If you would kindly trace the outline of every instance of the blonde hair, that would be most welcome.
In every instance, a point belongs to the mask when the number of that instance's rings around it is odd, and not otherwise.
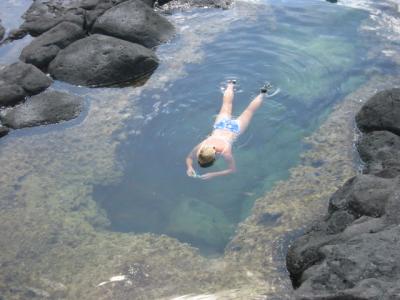
[[[215,161],[215,157],[216,153],[215,147],[209,145],[205,145],[200,148],[198,155],[198,162],[201,167],[207,167],[211,165]]]

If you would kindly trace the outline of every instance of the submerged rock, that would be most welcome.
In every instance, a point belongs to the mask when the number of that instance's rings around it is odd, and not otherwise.
[[[388,90],[380,92],[373,96],[362,108],[356,116],[356,122],[361,131],[368,132],[378,130],[386,130],[394,133],[400,136],[400,91],[399,87],[394,89]]]
[[[20,58],[24,62],[33,64],[39,68],[46,68],[49,63],[53,60],[61,49],[63,49],[73,42],[86,36],[82,27],[70,22],[62,22],[56,26],[35,39],[33,42],[23,49]]]
[[[61,50],[49,66],[49,73],[57,79],[65,81],[73,84],[89,86],[106,86],[130,82],[147,76],[153,72],[158,66],[158,59],[152,51],[140,45],[121,40],[116,38],[96,34],[75,42],[63,50]]]
[[[168,41],[172,36],[174,32],[174,27],[167,19],[157,14],[147,5],[141,1],[137,0],[133,0],[124,2],[108,10],[96,20],[91,31],[94,33],[99,33],[119,38],[146,46],[150,48],[159,45],[160,43]]]
[[[80,113],[83,107],[83,99],[79,97],[56,91],[47,91],[32,97],[22,104],[6,111],[4,115],[1,118],[2,123],[8,127],[15,129],[27,127],[31,127],[46,124],[59,123],[57,122],[70,120],[77,117]]]
[[[51,85],[52,81],[51,79],[33,65],[22,63],[24,62],[19,62],[0,68],[0,106],[8,106],[13,105],[23,100],[25,96],[29,96],[37,94],[44,90]]]

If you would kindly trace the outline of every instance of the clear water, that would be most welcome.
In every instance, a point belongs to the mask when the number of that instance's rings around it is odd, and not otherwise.
[[[0,18],[2,26],[6,29],[5,36],[6,37],[10,30],[17,29],[21,25],[23,21],[22,17],[23,12],[27,10],[31,4],[31,1],[27,0],[9,0],[5,1],[0,1]],[[32,39],[29,35],[23,39],[16,41],[10,45],[9,43],[5,44],[0,47],[0,64],[5,64],[18,61],[18,58],[22,50]]]
[[[95,187],[94,196],[111,221],[110,230],[126,232],[150,232],[172,236],[199,248],[203,254],[212,255],[222,253],[233,234],[238,223],[248,216],[255,199],[263,195],[279,180],[285,179],[288,175],[288,170],[299,162],[299,156],[305,149],[302,140],[313,132],[327,115],[335,102],[367,80],[366,70],[375,65],[367,59],[368,41],[358,32],[359,24],[368,17],[365,12],[334,5],[321,1],[272,1],[268,3],[238,3],[233,11],[218,11],[199,9],[176,14],[171,17],[175,22],[185,20],[189,26],[203,22],[212,15],[223,18],[230,14],[240,13],[252,5],[253,15],[249,18],[238,18],[227,26],[224,32],[204,46],[205,56],[201,64],[191,63],[185,67],[186,76],[171,83],[167,88],[146,90],[141,94],[139,104],[141,115],[127,120],[129,139],[119,148],[119,160],[124,169],[124,178],[112,185],[99,185]],[[214,118],[220,107],[224,84],[230,77],[238,80],[234,104],[234,114],[238,115],[257,93],[260,86],[267,80],[281,89],[281,93],[265,102],[256,114],[247,132],[236,141],[234,151],[238,170],[237,174],[206,181],[186,177],[184,160],[190,149],[210,133]],[[158,54],[162,57],[181,42],[179,34],[173,44],[162,46]],[[201,173],[224,168],[223,162],[218,162],[211,170],[197,169]],[[272,215],[271,222],[280,217]],[[158,71],[163,71],[163,64]]]
[[[322,210],[330,193],[353,173],[350,150],[351,130],[347,122],[362,103],[377,90],[392,87],[400,68],[400,29],[397,0],[342,0],[338,6],[321,0],[255,1],[238,1],[231,10],[196,9],[167,16],[177,25],[178,35],[173,41],[156,49],[162,64],[144,86],[119,89],[86,89],[55,81],[51,88],[85,96],[87,100],[84,114],[75,120],[59,124],[13,131],[6,137],[0,139],[0,237],[1,292],[4,299],[23,298],[35,292],[48,291],[51,298],[96,299],[112,294],[113,299],[160,299],[164,297],[203,293],[212,294],[207,298],[230,299],[292,299],[290,282],[285,269],[285,251],[295,235]],[[256,114],[248,130],[235,144],[234,152],[239,173],[207,182],[185,177],[184,159],[188,151],[209,133],[222,96],[221,89],[228,78],[236,78],[238,82],[234,110],[237,115],[244,109],[264,81],[268,80],[281,89],[280,95],[266,101]],[[19,17],[31,2],[27,0],[0,0],[0,16],[7,30],[17,27],[21,21]],[[0,46],[0,64],[17,61],[21,48],[28,40]],[[131,279],[136,270],[140,279],[95,287],[113,276],[125,274]],[[198,255],[196,251],[166,236],[139,234],[144,232],[168,234],[197,247],[212,259]],[[314,133],[312,138],[312,152],[301,158],[308,147],[302,139]],[[333,106],[350,93],[341,105],[331,113]],[[228,251],[220,255],[232,236]],[[331,133],[335,125],[339,126],[337,132]],[[220,161],[215,168],[223,168]]]

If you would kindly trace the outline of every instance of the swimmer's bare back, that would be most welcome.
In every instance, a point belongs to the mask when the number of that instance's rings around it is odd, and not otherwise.
[[[222,104],[220,111],[216,118],[211,135],[193,148],[186,158],[187,176],[199,178],[206,180],[216,177],[230,174],[236,172],[236,166],[232,151],[232,145],[236,138],[246,130],[255,112],[261,105],[269,87],[265,85],[260,91],[259,95],[256,96],[238,118],[234,120],[232,118],[232,107],[234,96],[234,87],[235,81],[229,81],[224,92]],[[200,166],[210,166],[215,160],[218,154],[224,159],[227,164],[227,168],[225,170],[213,172],[209,172],[202,175],[197,174],[193,166],[193,158],[197,158]],[[203,164],[201,161],[206,158],[211,163]],[[207,157],[203,158],[203,152],[207,152]]]

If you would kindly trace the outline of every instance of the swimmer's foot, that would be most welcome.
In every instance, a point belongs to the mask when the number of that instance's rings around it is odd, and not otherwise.
[[[260,93],[265,94],[267,94],[269,90],[271,90],[273,88],[271,84],[268,82],[266,82],[260,90]]]

